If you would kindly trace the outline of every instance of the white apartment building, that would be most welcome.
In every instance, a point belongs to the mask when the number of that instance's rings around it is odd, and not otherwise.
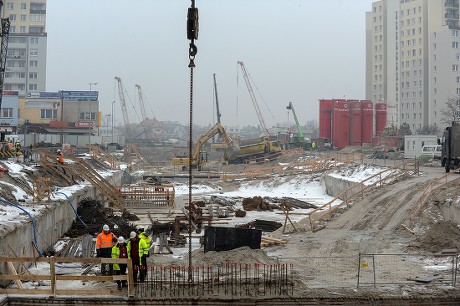
[[[42,92],[46,91],[46,77],[47,35],[45,27],[46,23],[46,0],[3,0],[4,4],[2,12],[4,18],[9,18],[11,24],[8,42],[8,47],[5,76],[4,90],[18,91],[19,97],[26,97],[27,93],[36,92]]]
[[[445,125],[442,121],[441,111],[445,108],[448,97],[460,97],[460,82],[459,15],[459,0],[382,0],[373,3],[371,12],[366,13],[366,98],[376,102],[385,101],[388,105],[388,122],[398,126],[404,123],[409,125],[412,133],[430,127],[436,127],[441,134]]]

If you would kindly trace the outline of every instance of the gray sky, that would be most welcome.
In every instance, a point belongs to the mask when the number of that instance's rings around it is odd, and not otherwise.
[[[293,123],[292,113],[288,115],[286,107],[291,100],[300,123],[319,118],[318,98],[365,98],[365,11],[371,11],[372,0],[196,0],[200,19],[199,38],[196,42],[198,50],[194,72],[194,124],[205,125],[216,122],[213,94],[213,73],[216,73],[219,103],[223,125],[258,125],[258,119],[237,61],[242,61],[254,82],[257,100],[267,127],[279,124]],[[110,114],[112,101],[116,101],[114,111],[117,123],[123,120],[114,76],[121,78],[127,91],[126,101],[131,123],[139,122],[140,114],[135,85],[140,83],[147,101],[147,117],[179,122],[185,124],[189,123],[189,94],[188,41],[186,37],[186,16],[191,0],[47,0],[48,57],[47,62],[47,91],[70,90],[89,90],[89,83],[98,83],[91,88],[99,91],[100,108],[104,115]]]

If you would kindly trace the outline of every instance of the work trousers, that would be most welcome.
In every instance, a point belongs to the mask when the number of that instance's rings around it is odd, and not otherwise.
[[[119,264],[120,270],[114,270],[115,275],[126,275],[127,265],[128,264]],[[127,286],[127,282],[125,281],[117,280],[117,285],[120,286],[122,285],[123,287]]]

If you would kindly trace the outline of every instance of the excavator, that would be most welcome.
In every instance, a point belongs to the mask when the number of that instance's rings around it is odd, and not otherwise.
[[[210,139],[216,135],[220,135],[222,139],[222,145],[227,149],[224,153],[224,160],[228,161],[229,157],[234,154],[233,152],[236,148],[232,143],[231,138],[227,134],[223,126],[219,123],[218,123],[207,132],[199,138],[193,150],[192,155],[192,159],[191,163],[192,167],[197,169],[197,170],[201,171],[203,166],[206,165],[208,158],[208,153],[203,151],[202,150],[203,145]],[[172,159],[172,165],[180,167],[183,171],[187,169],[190,163],[190,158],[187,156],[177,156]]]

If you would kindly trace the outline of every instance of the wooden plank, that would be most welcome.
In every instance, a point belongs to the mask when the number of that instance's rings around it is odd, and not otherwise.
[[[12,274],[16,276],[18,275],[16,270],[12,262],[7,262],[7,266],[9,270]],[[20,279],[16,279],[15,281],[19,289],[25,289],[25,287]]]
[[[31,289],[0,289],[0,293],[3,294],[26,294],[45,295],[43,294],[49,295],[53,294],[52,290],[48,289],[42,289],[44,290],[33,288]]]
[[[0,275],[0,280],[43,280],[51,280],[51,276],[49,275],[18,275],[11,274],[7,275]]]
[[[110,295],[118,293],[119,295],[120,291],[118,290],[112,290],[108,289],[104,290],[98,289],[87,289],[83,290],[73,289],[57,289],[56,291],[56,295]]]
[[[127,280],[127,276],[125,275],[102,276],[83,275],[56,275],[56,280],[79,280],[100,281],[106,281],[123,280]]]

